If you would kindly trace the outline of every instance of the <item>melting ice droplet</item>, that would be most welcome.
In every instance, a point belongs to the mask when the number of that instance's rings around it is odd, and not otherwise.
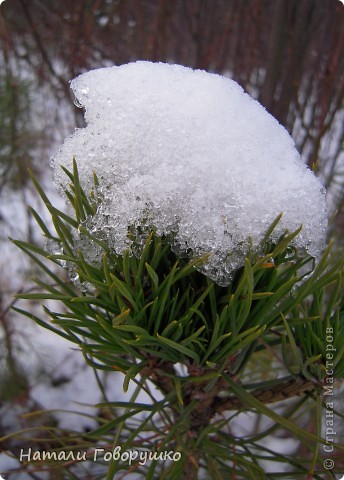
[[[275,234],[280,234],[287,228],[292,231],[303,225],[302,234],[294,240],[297,246],[317,257],[323,247],[327,223],[325,195],[317,178],[302,162],[289,134],[260,104],[247,95],[237,83],[224,77],[175,65],[136,62],[127,65],[90,71],[73,80],[71,85],[77,100],[86,110],[87,127],[76,131],[72,138],[67,138],[55,159],[55,177],[59,183],[67,183],[58,165],[62,164],[70,169],[73,155],[77,159],[82,185],[90,184],[94,170],[102,180],[104,201],[91,226],[103,232],[112,248],[119,254],[131,245],[127,237],[128,226],[156,227],[158,234],[173,235],[173,248],[179,253],[188,252],[195,256],[210,252],[210,258],[203,271],[221,285],[227,285],[234,270],[242,265],[251,238],[253,247],[257,247],[267,228],[281,212],[285,212]]]

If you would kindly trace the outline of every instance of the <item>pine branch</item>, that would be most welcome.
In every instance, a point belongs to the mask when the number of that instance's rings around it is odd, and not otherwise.
[[[318,385],[305,378],[299,377],[285,379],[268,389],[265,388],[253,390],[250,394],[262,403],[266,404],[270,404],[274,403],[305,394],[312,394],[319,388]],[[243,401],[237,397],[231,396],[226,398],[217,399],[215,408],[217,413],[221,413],[225,411],[236,410],[244,410],[249,409],[249,406],[245,405]]]

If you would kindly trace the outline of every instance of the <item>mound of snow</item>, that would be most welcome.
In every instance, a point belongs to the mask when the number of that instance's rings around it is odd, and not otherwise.
[[[71,169],[73,155],[77,160],[82,185],[89,191],[94,170],[101,181],[103,202],[96,216],[87,223],[90,229],[105,239],[119,255],[132,244],[127,236],[128,227],[156,228],[157,235],[168,235],[177,254],[198,256],[210,251],[210,257],[202,271],[221,285],[228,284],[234,270],[241,266],[250,244],[257,248],[267,228],[281,212],[285,213],[276,231],[276,236],[287,229],[292,231],[303,225],[302,233],[295,240],[296,246],[316,257],[323,248],[327,223],[325,193],[316,177],[302,162],[293,142],[286,130],[235,82],[222,76],[180,66],[140,61],[121,66],[94,70],[81,75],[72,81],[71,85],[79,105],[85,108],[86,128],[78,129],[66,140],[54,158],[56,182],[63,185],[69,182],[59,167],[59,163]],[[85,254],[92,262],[97,253],[85,245]]]

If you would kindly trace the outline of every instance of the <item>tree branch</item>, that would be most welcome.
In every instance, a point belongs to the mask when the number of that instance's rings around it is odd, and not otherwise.
[[[301,395],[307,392],[311,392],[316,389],[317,385],[307,379],[300,377],[292,378],[288,377],[288,379],[283,381],[269,389],[266,388],[253,390],[251,393],[256,399],[265,404],[269,404],[281,401],[290,398]],[[225,398],[218,398],[216,404],[216,412],[219,413],[230,410],[245,409],[246,406],[239,397],[230,396]]]

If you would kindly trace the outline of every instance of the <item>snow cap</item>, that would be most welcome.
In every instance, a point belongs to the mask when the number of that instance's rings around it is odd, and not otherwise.
[[[202,271],[220,285],[227,285],[236,269],[242,266],[248,249],[257,249],[268,227],[280,213],[285,212],[275,232],[276,238],[287,229],[294,232],[302,223],[303,229],[293,242],[297,247],[313,256],[318,256],[324,245],[327,223],[325,193],[318,179],[303,163],[289,134],[259,103],[246,94],[236,82],[222,76],[175,65],[139,61],[117,67],[97,69],[81,75],[71,82],[78,104],[85,108],[86,127],[77,130],[66,140],[54,158],[56,182],[63,185],[68,183],[58,164],[70,169],[73,155],[77,162],[82,185],[90,191],[94,171],[98,174],[102,189],[103,202],[94,218],[89,220],[87,225],[119,254],[132,245],[127,235],[128,227],[155,228],[158,235],[166,235],[171,239],[172,247],[177,254],[197,257],[206,253],[211,254]],[[88,247],[84,254],[91,262],[98,253]]]

